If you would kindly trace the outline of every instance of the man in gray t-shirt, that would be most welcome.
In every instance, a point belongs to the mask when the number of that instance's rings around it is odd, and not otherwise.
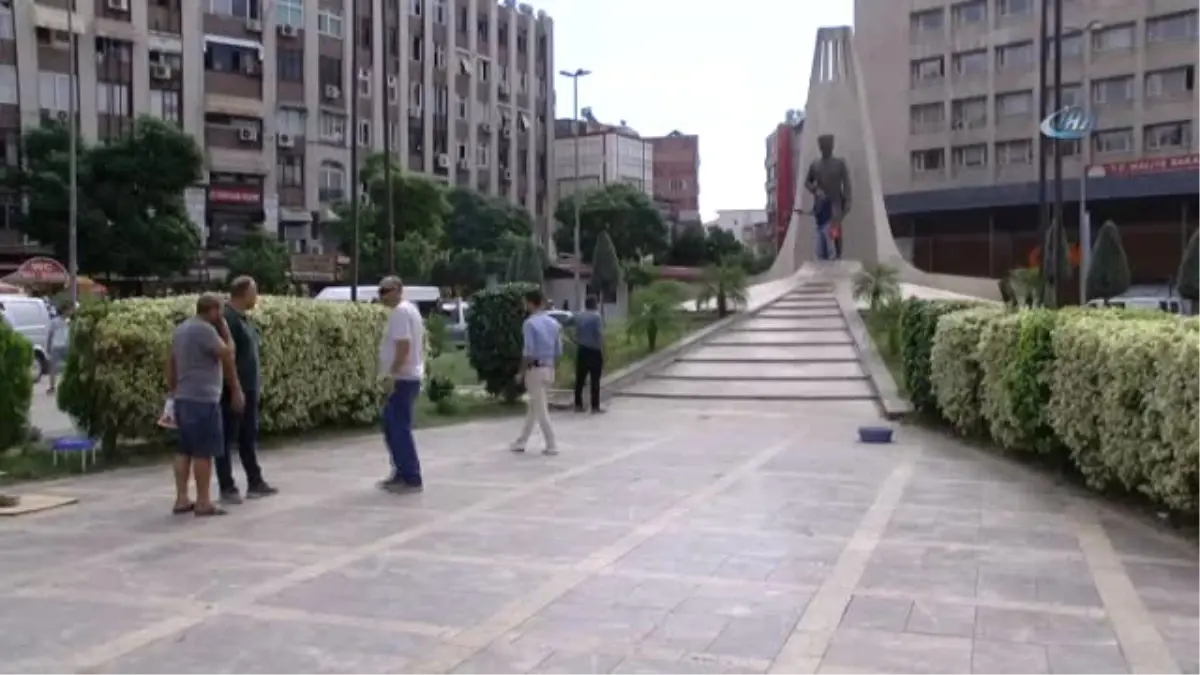
[[[174,332],[166,372],[169,393],[174,403],[174,417],[179,436],[178,453],[175,460],[176,498],[174,513],[195,512],[196,516],[220,515],[225,512],[213,504],[210,498],[210,486],[214,459],[224,452],[224,437],[220,404],[223,380],[231,393],[231,405],[240,410],[244,403],[244,395],[239,385],[234,364],[234,347],[222,314],[222,300],[215,295],[206,294],[197,299],[196,314],[178,325]],[[194,473],[197,495],[194,503],[188,498],[188,480]]]

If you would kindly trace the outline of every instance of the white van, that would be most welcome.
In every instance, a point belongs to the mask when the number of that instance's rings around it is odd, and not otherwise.
[[[33,347],[35,359],[33,369],[34,381],[38,381],[47,372],[48,360],[46,348],[49,337],[51,314],[49,305],[43,299],[22,295],[0,295],[0,302],[5,317],[17,333],[29,340]]]
[[[405,286],[403,290],[404,299],[417,305],[422,314],[427,316],[432,311],[438,307],[440,299],[439,288],[427,286]],[[332,286],[322,289],[314,298],[319,301],[349,302],[351,287],[347,286]],[[379,302],[379,289],[377,285],[363,286],[357,286],[357,302]]]

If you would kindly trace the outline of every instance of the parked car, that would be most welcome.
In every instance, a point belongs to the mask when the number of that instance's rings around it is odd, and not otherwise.
[[[550,309],[546,313],[560,323],[563,327],[568,327],[574,325],[575,315],[572,311],[557,309]]]
[[[438,311],[446,320],[448,343],[458,349],[464,349],[467,344],[467,325],[470,316],[469,303],[462,301],[443,301]]]
[[[404,299],[416,304],[423,315],[427,315],[437,307],[440,300],[440,294],[438,288],[425,286],[405,286],[403,292]],[[330,286],[323,289],[315,296],[314,300],[330,302],[349,302],[351,298],[351,286]],[[377,285],[359,285],[357,289],[357,302],[379,302],[379,289]]]
[[[35,382],[39,381],[47,371],[49,364],[46,348],[49,337],[51,314],[48,304],[43,299],[22,295],[0,295],[0,303],[6,320],[16,332],[30,341],[34,352],[33,376]]]
[[[1158,310],[1173,314],[1185,314],[1184,302],[1181,298],[1175,297],[1151,296],[1118,296],[1108,301],[1107,306],[1121,308]],[[1102,299],[1091,299],[1087,304],[1092,307],[1102,307],[1106,306]]]

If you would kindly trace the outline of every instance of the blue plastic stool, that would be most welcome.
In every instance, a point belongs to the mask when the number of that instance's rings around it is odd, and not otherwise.
[[[79,454],[81,463],[81,471],[85,471],[90,460],[93,465],[96,460],[96,445],[93,440],[82,437],[66,437],[53,440],[50,447],[53,458],[53,463],[56,467],[59,454]]]
[[[860,442],[870,444],[884,444],[891,443],[893,438],[893,429],[886,427],[876,427],[867,426],[858,428],[858,433]]]

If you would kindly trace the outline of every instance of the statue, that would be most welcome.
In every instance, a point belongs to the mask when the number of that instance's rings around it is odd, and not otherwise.
[[[841,222],[850,209],[851,199],[851,186],[848,168],[844,160],[833,155],[834,136],[826,134],[818,137],[818,145],[822,155],[809,166],[804,187],[815,197],[813,211],[817,229],[817,255],[820,260],[836,260],[838,256]]]

